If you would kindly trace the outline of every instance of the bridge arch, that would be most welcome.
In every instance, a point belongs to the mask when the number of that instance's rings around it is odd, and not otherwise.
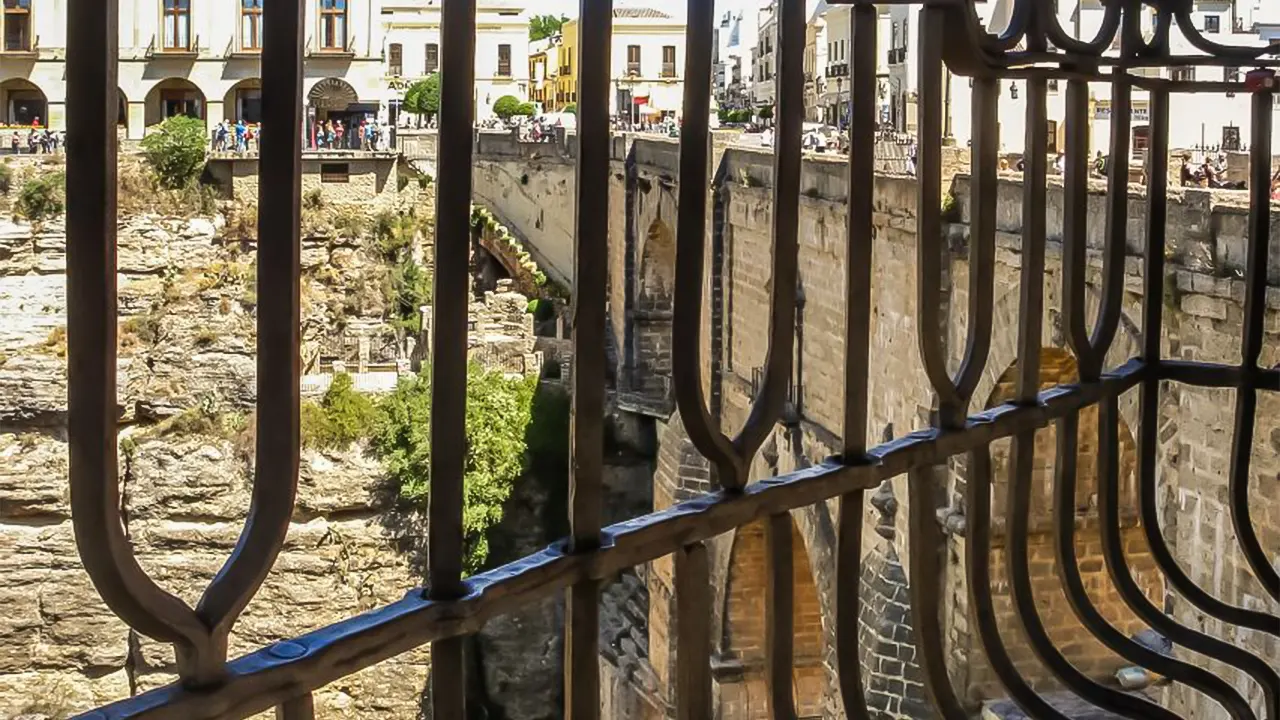
[[[764,638],[765,634],[766,547],[763,521],[758,521],[738,529],[734,536],[730,557],[724,602],[724,622],[721,638],[719,689],[721,716],[747,719],[768,718]],[[804,538],[794,519],[791,524],[794,579],[794,647],[793,692],[799,716],[821,716],[823,699],[827,686],[822,609]]]

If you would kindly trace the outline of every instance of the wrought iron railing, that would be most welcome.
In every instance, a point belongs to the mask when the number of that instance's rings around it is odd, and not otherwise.
[[[294,501],[299,460],[299,192],[304,2],[272,2],[264,9],[263,124],[273,129],[262,142],[259,254],[257,462],[251,509],[240,542],[194,609],[159,587],[141,569],[122,530],[116,471],[116,120],[117,0],[71,0],[68,15],[68,269],[71,490],[77,543],[86,569],[109,606],[134,629],[176,647],[180,682],[90,712],[92,718],[240,718],[275,707],[280,718],[312,718],[314,689],[425,643],[431,643],[433,717],[465,718],[463,640],[489,619],[554,593],[566,592],[565,713],[574,720],[599,716],[598,597],[601,581],[621,570],[674,554],[677,618],[675,707],[680,718],[713,717],[707,539],[759,519],[766,521],[766,676],[772,717],[792,719],[792,510],[839,497],[836,656],[845,714],[867,719],[860,674],[857,624],[864,492],[888,477],[909,474],[913,626],[931,702],[946,720],[968,717],[948,679],[939,615],[941,534],[922,474],[954,457],[967,455],[969,534],[964,565],[982,646],[1016,704],[1037,718],[1063,717],[1030,687],[1011,661],[990,613],[991,443],[1013,438],[1006,566],[1017,618],[1037,656],[1067,688],[1099,707],[1132,718],[1174,718],[1170,710],[1087,679],[1050,642],[1031,595],[1026,539],[1035,429],[1058,427],[1055,540],[1066,593],[1082,623],[1113,652],[1215,698],[1234,720],[1257,717],[1237,688],[1211,671],[1145,648],[1108,625],[1089,601],[1074,558],[1076,426],[1082,409],[1099,406],[1099,507],[1106,566],[1125,601],[1139,617],[1177,643],[1247,673],[1263,688],[1268,717],[1276,718],[1280,679],[1265,659],[1173,621],[1153,606],[1133,581],[1121,546],[1118,515],[1117,402],[1131,388],[1141,392],[1140,505],[1147,540],[1169,583],[1210,618],[1274,636],[1276,617],[1224,604],[1195,585],[1175,561],[1160,531],[1155,505],[1156,397],[1161,380],[1237,390],[1228,500],[1240,550],[1270,597],[1280,597],[1280,578],[1250,519],[1249,469],[1257,392],[1280,390],[1280,370],[1259,367],[1267,286],[1272,88],[1253,95],[1249,232],[1241,365],[1214,365],[1160,357],[1167,202],[1164,182],[1147,188],[1142,354],[1113,369],[1103,364],[1119,322],[1124,283],[1127,167],[1111,162],[1101,307],[1091,328],[1085,318],[1088,83],[1105,82],[1113,87],[1111,157],[1128,157],[1131,88],[1151,92],[1150,178],[1166,177],[1170,93],[1246,89],[1231,82],[1177,82],[1129,74],[1140,66],[1217,65],[1274,67],[1264,48],[1224,47],[1205,38],[1191,23],[1189,2],[1147,0],[1157,11],[1154,35],[1143,37],[1138,0],[1110,1],[1098,37],[1077,40],[1059,26],[1051,0],[1016,1],[1010,28],[997,37],[983,32],[969,0],[935,0],[920,12],[917,264],[919,349],[937,404],[931,428],[867,448],[877,58],[875,5],[854,2],[842,454],[799,472],[749,483],[748,465],[786,408],[796,321],[805,13],[804,0],[778,2],[777,142],[773,178],[773,252],[768,355],[751,415],[735,438],[723,435],[704,402],[700,344],[709,144],[707,123],[685,122],[681,145],[673,342],[675,395],[688,435],[714,468],[720,491],[603,529],[601,523],[608,215],[611,1],[583,0],[580,17],[572,448],[569,539],[537,554],[463,580],[462,508],[476,0],[445,1],[437,211],[428,584],[398,602],[226,662],[228,634],[281,549]],[[1021,301],[1014,400],[971,416],[969,410],[991,346],[996,223],[998,78],[1025,78],[1028,88]],[[965,361],[951,375],[943,346],[941,164],[943,60],[952,72],[974,76],[970,266]],[[1045,288],[1046,82],[1067,81],[1066,207],[1062,295],[1067,342],[1078,365],[1080,382],[1041,391],[1037,366]],[[684,113],[693,119],[709,114],[714,3],[689,0]],[[1204,56],[1172,58],[1167,38],[1174,23]],[[1118,36],[1119,54],[1103,54]]]

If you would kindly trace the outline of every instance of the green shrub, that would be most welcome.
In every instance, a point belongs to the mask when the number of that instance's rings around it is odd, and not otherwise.
[[[519,104],[514,115],[520,116],[531,117],[537,115],[537,109],[535,104],[528,102]]]
[[[7,163],[0,163],[0,194],[7,196],[11,190],[12,180],[12,171],[10,167]]]
[[[504,504],[524,469],[526,434],[532,419],[532,407],[537,378],[508,379],[499,371],[489,372],[473,364],[468,371],[465,429],[467,456],[463,485],[463,528],[466,545],[465,570],[471,574],[482,568],[488,554],[487,531],[501,520]],[[430,387],[429,370],[417,378],[405,380],[382,404],[383,420],[371,445],[382,459],[403,498],[425,509],[430,490]]]
[[[307,209],[316,210],[323,208],[324,204],[323,192],[317,187],[306,192],[303,197],[303,207]]]
[[[521,103],[517,97],[510,95],[505,95],[498,98],[493,105],[493,113],[502,119],[506,120],[519,113]]]
[[[152,130],[142,141],[143,155],[163,186],[175,189],[189,186],[198,178],[205,164],[207,142],[205,124],[202,120],[185,116],[175,116],[167,119]]]
[[[577,111],[576,103],[568,103],[562,110],[563,112],[572,114],[576,115]]]
[[[14,205],[15,214],[32,222],[39,222],[62,214],[65,210],[65,173],[58,172],[33,179],[23,186]]]
[[[421,190],[426,190],[430,186],[433,181],[432,176],[427,174],[423,174],[418,177],[418,185]]]
[[[421,307],[431,303],[432,295],[432,278],[430,273],[410,257],[406,257],[396,264],[388,275],[384,287],[384,303],[387,309],[389,323],[410,333],[416,335],[421,332]]]
[[[370,399],[354,390],[354,381],[349,374],[342,373],[335,375],[329,388],[319,403],[303,402],[301,421],[303,445],[318,449],[345,450],[356,441],[370,436],[378,422],[378,410]]]

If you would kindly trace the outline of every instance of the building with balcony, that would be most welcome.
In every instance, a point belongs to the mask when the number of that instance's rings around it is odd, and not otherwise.
[[[682,115],[686,25],[683,17],[648,7],[629,6],[614,8],[611,53],[611,73],[610,114],[632,123],[653,122],[667,117],[679,119]],[[576,80],[573,67],[576,63],[578,24],[576,19],[565,23],[563,29],[560,76],[560,82],[565,103],[577,103]]]
[[[523,0],[479,0],[477,4],[474,109],[476,120],[484,120],[493,116],[492,106],[501,96],[510,95],[524,101],[529,99],[530,75],[528,29],[529,21]],[[440,26],[442,0],[380,0],[387,61],[383,85],[387,104],[395,109],[409,86],[439,70],[441,54]]]
[[[543,112],[557,111],[565,104],[557,96],[559,68],[559,48],[562,43],[560,34],[551,37],[529,43],[529,101],[536,103]]]
[[[119,126],[126,137],[141,138],[146,128],[174,115],[187,114],[212,124],[225,119],[255,123],[260,119],[261,99],[262,0],[119,0]],[[355,120],[379,116],[384,92],[381,0],[310,0],[306,3],[304,88],[308,118]],[[65,72],[67,0],[8,0],[2,17],[4,48],[0,55],[0,123],[25,126],[36,124],[65,129]]]

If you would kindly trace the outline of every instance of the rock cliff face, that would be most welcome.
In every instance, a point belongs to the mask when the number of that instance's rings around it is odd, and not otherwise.
[[[122,420],[120,470],[123,523],[141,565],[162,586],[193,604],[234,546],[248,508],[252,473],[252,407],[255,395],[253,246],[228,239],[222,218],[181,220],[141,216],[123,219],[119,229],[120,328],[119,395]],[[61,717],[173,681],[172,650],[130,630],[105,607],[79,562],[70,521],[66,442],[65,289],[63,228],[55,222],[38,229],[0,221],[0,610],[0,717]],[[419,583],[416,561],[424,532],[416,516],[398,513],[379,464],[357,447],[343,453],[304,452],[297,509],[283,551],[267,581],[241,618],[231,639],[232,656],[394,600]],[[309,348],[347,314],[378,310],[377,284],[359,241],[308,240],[304,249],[304,310]],[[427,681],[428,656],[424,648],[335,683],[317,694],[319,714],[325,717],[416,718]]]

